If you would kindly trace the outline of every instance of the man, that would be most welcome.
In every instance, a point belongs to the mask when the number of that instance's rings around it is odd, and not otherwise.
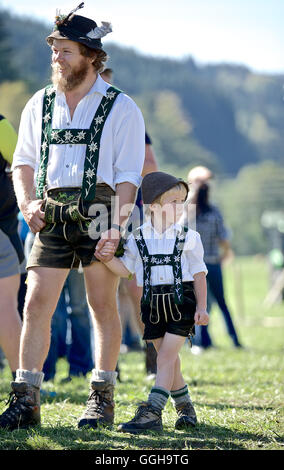
[[[225,321],[228,333],[235,347],[240,348],[241,346],[225,297],[223,282],[222,263],[224,261],[232,256],[232,252],[227,230],[224,224],[223,217],[219,209],[210,203],[209,196],[210,191],[209,184],[214,176],[211,170],[203,166],[196,166],[189,171],[187,179],[192,188],[192,193],[191,202],[195,204],[196,214],[196,230],[200,234],[204,249],[204,258],[208,271],[207,277],[208,295],[208,306],[207,311],[210,312],[213,301],[216,300]],[[201,326],[196,329],[196,334],[192,351],[195,354],[200,354],[203,350],[212,346],[212,343],[207,326]]]
[[[3,351],[14,377],[18,368],[19,354],[19,344],[22,325],[18,309],[18,294],[20,283],[20,265],[24,259],[23,247],[18,232],[18,224],[17,215],[19,211],[17,205],[16,199],[11,178],[7,170],[12,163],[13,155],[16,146],[17,138],[16,131],[10,123],[4,116],[0,115],[0,346]]]
[[[140,311],[140,304],[142,293],[141,287],[137,286],[136,277],[134,276],[132,280],[120,279],[119,288],[119,311],[124,332],[128,323],[133,334],[138,333],[136,334],[143,336],[144,330],[144,326],[141,320]],[[146,131],[145,134],[145,158],[142,173],[142,177],[149,173],[158,171],[158,166],[155,154],[153,150],[151,138]],[[151,379],[155,376],[157,368],[156,362],[157,354],[155,349],[153,343],[148,341],[146,344],[145,355],[146,371],[149,379]],[[143,205],[141,188],[138,189],[135,205],[135,210],[129,221],[130,226],[138,226],[142,223],[143,213]],[[111,84],[113,79],[113,70],[110,68],[105,68],[101,74],[101,76],[106,82]]]
[[[39,392],[43,376],[41,371],[49,348],[51,318],[69,270],[81,261],[83,267],[88,300],[94,319],[96,368],[92,371],[90,392],[86,410],[80,418],[78,427],[89,425],[95,428],[98,423],[112,424],[114,419],[114,403],[113,399],[116,374],[115,370],[121,343],[121,327],[116,304],[117,276],[110,274],[105,266],[94,257],[96,246],[99,253],[106,241],[111,240],[117,248],[121,234],[121,226],[126,223],[129,213],[123,209],[125,204],[132,207],[141,178],[145,152],[144,144],[145,128],[142,114],[132,99],[107,84],[100,76],[106,56],[102,48],[101,37],[111,31],[109,23],[104,23],[99,28],[93,20],[75,14],[76,9],[66,16],[57,15],[55,29],[47,39],[52,49],[53,86],[38,92],[33,96],[24,109],[20,125],[18,145],[14,157],[14,181],[19,205],[28,224],[36,236],[28,262],[28,285],[20,352],[20,367],[12,387],[14,398],[0,420],[0,426],[10,428],[33,425],[40,422]],[[95,217],[100,212],[99,223],[90,234],[90,212]],[[116,194],[113,216],[111,220],[111,202]],[[36,176],[36,197],[34,193],[34,180]]]

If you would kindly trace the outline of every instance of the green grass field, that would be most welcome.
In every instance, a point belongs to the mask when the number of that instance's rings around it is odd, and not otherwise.
[[[46,397],[42,399],[42,424],[39,428],[11,432],[0,430],[0,449],[19,450],[154,450],[211,450],[284,450],[283,428],[284,336],[284,304],[278,304],[269,309],[264,308],[263,302],[268,290],[268,272],[265,260],[261,257],[239,259],[226,267],[224,276],[226,296],[241,339],[246,348],[242,350],[234,350],[226,332],[220,312],[215,306],[211,315],[210,329],[216,347],[198,356],[193,355],[186,344],[181,352],[182,368],[197,412],[199,423],[197,427],[187,432],[173,430],[176,417],[173,405],[169,401],[163,414],[164,432],[136,436],[117,432],[117,425],[132,418],[138,402],[145,400],[153,383],[146,380],[143,353],[131,352],[120,356],[122,382],[116,386],[116,413],[115,424],[112,429],[77,429],[77,420],[83,410],[88,392],[88,380],[78,379],[64,385],[59,384],[60,380],[67,375],[67,363],[62,358],[58,363],[58,372],[54,383],[44,383],[44,390],[56,392],[56,398]],[[7,366],[1,376],[0,395],[0,411],[4,410],[9,391],[10,373]]]

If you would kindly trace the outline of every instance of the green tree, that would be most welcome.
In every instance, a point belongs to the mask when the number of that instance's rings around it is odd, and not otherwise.
[[[271,161],[266,161],[256,165],[249,165],[242,168],[235,179],[231,179],[221,182],[216,186],[214,194],[219,207],[222,209],[225,220],[232,232],[232,243],[236,252],[243,255],[261,253],[266,253],[269,248],[267,245],[267,240],[261,222],[261,217],[265,211],[279,211],[284,209],[284,168]]]
[[[12,63],[12,48],[9,34],[8,29],[6,26],[4,18],[5,12],[4,10],[0,10],[0,82],[7,80],[11,80],[16,78],[16,72]]]

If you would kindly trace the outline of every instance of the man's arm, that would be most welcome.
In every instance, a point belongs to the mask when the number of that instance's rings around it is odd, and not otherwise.
[[[42,203],[43,201],[39,199],[35,199],[34,184],[34,170],[30,166],[26,165],[22,165],[15,168],[13,172],[13,177],[14,189],[16,194],[18,205],[26,221],[30,228],[33,233],[39,232],[46,224],[44,218],[44,213],[41,209]]]
[[[128,182],[125,182],[117,184],[116,189],[115,205],[114,212],[113,225],[118,227],[125,227],[128,219],[133,209],[137,190],[136,186],[133,184]],[[107,241],[111,241],[114,245],[115,251],[119,243],[120,237],[121,239],[121,234],[118,228],[112,227],[111,229],[101,234],[101,238],[98,243],[96,249],[96,253],[103,255],[101,251],[104,245]],[[103,257],[102,261],[107,262],[111,260],[114,254],[109,254]]]
[[[158,167],[154,152],[153,151],[152,145],[146,143],[145,148],[145,159],[142,174],[143,177],[147,174],[149,173],[158,171]]]

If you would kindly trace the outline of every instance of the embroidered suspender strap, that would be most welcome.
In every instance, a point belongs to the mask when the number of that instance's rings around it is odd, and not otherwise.
[[[141,229],[137,232],[137,236],[134,231],[135,240],[138,248],[143,265],[143,286],[142,303],[146,304],[150,304],[150,299],[151,287],[150,283],[151,271],[151,265],[149,261],[150,257]]]
[[[51,129],[52,121],[52,116],[56,91],[52,85],[48,85],[45,89],[45,92],[43,101],[42,124],[41,144],[40,155],[40,162],[37,177],[36,194],[37,198],[42,199],[43,195],[44,189],[46,182],[47,169],[49,153],[49,141]]]
[[[182,270],[181,265],[181,257],[185,240],[185,235],[188,230],[188,227],[184,227],[181,233],[177,235],[175,242],[173,254],[160,254],[150,255],[141,230],[137,234],[134,234],[135,239],[143,265],[143,286],[142,303],[149,304],[151,297],[151,283],[150,285],[151,270],[151,266],[171,265],[173,269],[174,283],[175,290],[174,296],[176,304],[181,304],[183,300]]]
[[[95,197],[98,161],[99,159],[100,141],[104,125],[107,118],[117,97],[122,92],[114,87],[109,87],[98,108],[90,128],[89,141],[87,145],[84,169],[84,173],[82,187],[82,199],[88,201],[92,201]]]
[[[183,289],[182,278],[181,257],[184,246],[186,233],[188,230],[188,228],[184,226],[182,231],[177,237],[175,242],[174,249],[172,257],[172,261],[174,280],[175,292],[174,297],[175,295],[175,304],[179,304],[183,303]]]
[[[52,115],[55,98],[55,90],[52,86],[48,86],[45,91],[43,106],[42,135],[41,152],[40,164],[37,182],[37,197],[42,198],[46,180],[47,168],[50,144],[86,144],[86,151],[84,167],[84,174],[82,184],[82,198],[87,201],[92,201],[95,197],[97,173],[97,168],[99,159],[100,141],[104,125],[117,96],[122,92],[114,87],[109,87],[105,97],[103,97],[94,117],[89,129],[52,129],[51,125],[52,121]]]

